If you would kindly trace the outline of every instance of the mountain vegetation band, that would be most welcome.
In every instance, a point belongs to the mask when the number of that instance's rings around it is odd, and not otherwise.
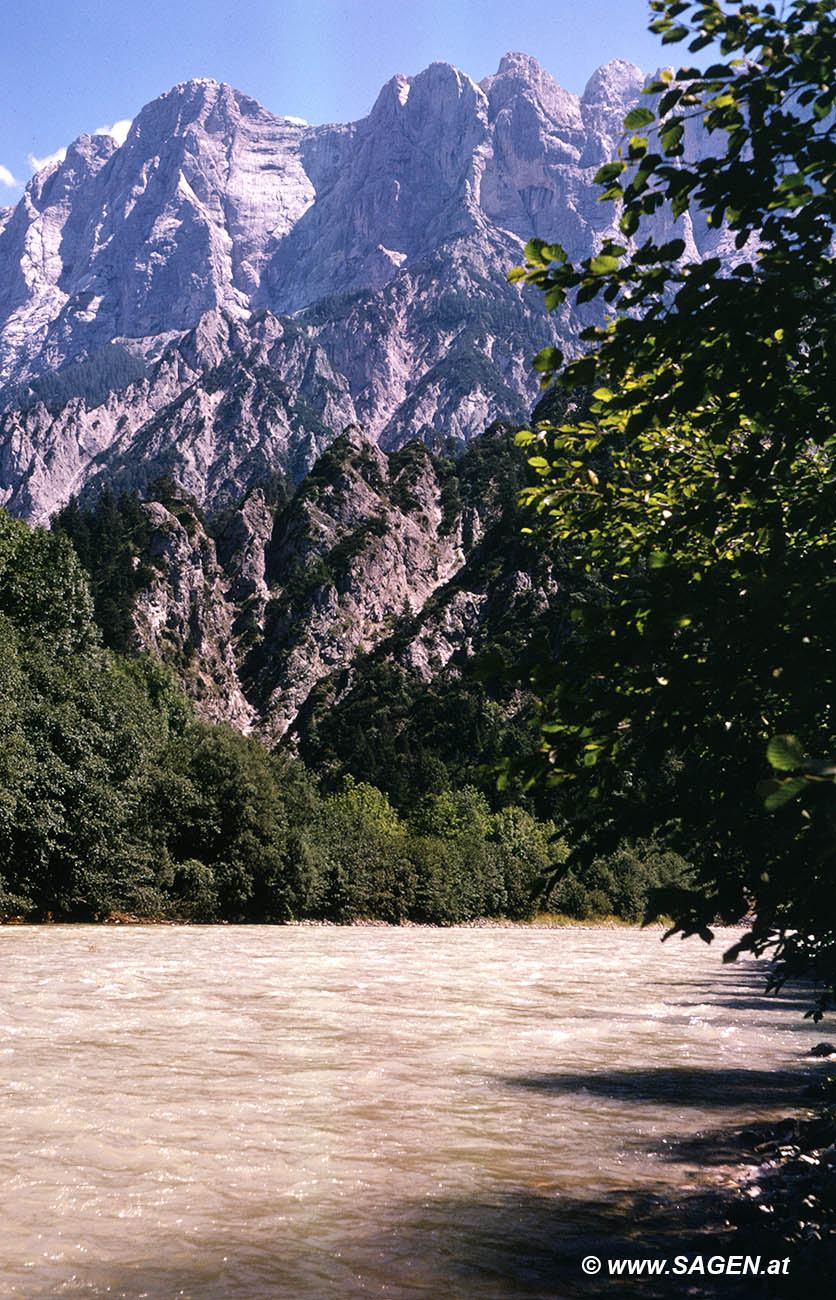
[[[681,931],[708,934],[712,920],[754,916],[744,947],[778,953],[780,975],[811,972],[831,991],[834,982],[833,843],[830,598],[833,544],[831,367],[833,272],[833,5],[798,1],[786,7],[651,1],[663,43],[719,44],[726,63],[662,74],[627,116],[624,150],[596,173],[605,198],[621,206],[600,247],[573,261],[560,245],[532,239],[517,278],[543,293],[550,311],[591,303],[574,357],[566,364],[555,335],[534,361],[548,391],[522,441],[530,468],[499,424],[455,460],[442,440],[385,454],[354,429],[319,456],[302,482],[286,460],[208,513],[172,479],[67,505],[48,533],[3,516],[0,528],[0,909],[7,915],[89,918],[116,911],[207,920],[380,919],[449,922],[485,915],[530,916],[538,902],[578,917],[611,911],[631,920],[663,908]],[[340,662],[329,651],[310,680],[311,622],[349,625],[360,588],[395,572],[392,541],[414,542],[432,531],[436,544],[419,607],[405,600]],[[726,238],[719,256],[695,259],[669,228],[684,219]],[[209,661],[200,651],[213,612],[207,573],[232,610]],[[261,735],[268,747],[210,717],[233,678],[242,726]],[[178,624],[171,560],[177,548],[194,580]],[[89,376],[91,402],[117,368],[135,364],[112,352]],[[156,639],[157,660],[138,654],[137,610]],[[243,565],[234,542],[260,539],[261,570]],[[685,154],[696,125],[721,147]],[[521,761],[533,718],[543,742]],[[617,316],[609,325],[592,309],[600,298]],[[201,721],[181,694],[178,678],[204,711]]]

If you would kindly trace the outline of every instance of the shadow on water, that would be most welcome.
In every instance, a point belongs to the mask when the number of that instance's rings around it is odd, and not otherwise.
[[[755,969],[742,969],[734,964],[723,967],[708,981],[682,981],[681,986],[666,980],[654,981],[654,985],[666,990],[666,1001],[673,995],[673,1004],[685,1007],[704,1005],[744,1012],[754,1010],[779,1011],[792,1011],[802,1016],[816,1005],[818,994],[817,985],[802,981],[787,982],[775,990],[767,991],[767,983],[770,969],[768,963],[762,963]],[[674,996],[680,986],[686,996],[680,1001]]]
[[[673,1139],[661,1153],[666,1161],[706,1167],[725,1167],[746,1164],[756,1166],[767,1157],[759,1154],[753,1149],[759,1142],[769,1140],[770,1126],[753,1126],[747,1129],[729,1128],[715,1128],[682,1138]]]
[[[599,1259],[666,1258],[668,1254],[696,1250],[709,1239],[691,1225],[712,1223],[711,1251],[718,1251],[722,1224],[708,1197],[697,1197],[685,1216],[681,1206],[671,1207],[647,1195],[611,1195],[598,1199],[578,1199],[523,1189],[489,1200],[448,1199],[421,1208],[421,1222],[400,1224],[394,1232],[385,1231],[366,1241],[363,1247],[387,1254],[419,1258],[435,1280],[437,1294],[470,1300],[475,1297],[508,1300],[555,1300],[611,1294],[631,1295],[640,1293],[635,1279],[615,1287],[605,1275],[585,1276],[580,1262],[591,1255]],[[641,1285],[641,1295],[686,1294],[678,1278],[678,1289],[659,1290]],[[431,1284],[426,1294],[436,1295]]]
[[[668,1298],[682,1295],[698,1297],[791,1297],[801,1294],[802,1278],[822,1279],[821,1262],[801,1258],[774,1235],[762,1230],[738,1233],[724,1223],[721,1198],[716,1192],[684,1194],[674,1203],[645,1194],[623,1193],[581,1200],[523,1190],[490,1203],[451,1201],[433,1206],[433,1212],[446,1227],[443,1233],[444,1255],[437,1275],[438,1293],[468,1300],[489,1296],[493,1300],[561,1300],[599,1296]],[[787,1256],[796,1265],[794,1277],[737,1278],[674,1273],[678,1256],[687,1261],[678,1268],[688,1268],[696,1255],[707,1259],[757,1253],[765,1260]],[[662,1277],[608,1276],[608,1260],[664,1260],[673,1272]],[[423,1225],[411,1242],[407,1230],[401,1229],[389,1249],[401,1254],[425,1252]],[[581,1262],[591,1256],[604,1263],[600,1273],[586,1277]],[[386,1234],[365,1243],[384,1252],[388,1247]]]
[[[789,1300],[831,1295],[836,1284],[835,1260],[815,1248],[787,1246],[777,1235],[759,1227],[734,1231],[724,1222],[722,1197],[716,1192],[680,1192],[675,1200],[627,1192],[582,1199],[524,1188],[488,1198],[444,1197],[383,1208],[376,1231],[333,1241],[328,1251],[275,1237],[256,1253],[232,1242],[206,1241],[202,1261],[167,1263],[162,1259],[108,1270],[106,1284],[90,1276],[77,1288],[62,1286],[61,1295],[156,1300],[187,1297],[191,1300],[384,1300],[581,1300],[598,1296],[658,1300],[682,1296],[727,1300]],[[764,1268],[772,1259],[790,1259],[787,1276],[735,1277],[688,1271],[697,1256],[707,1262],[731,1256],[760,1256]],[[609,1276],[608,1260],[665,1261],[667,1276]],[[590,1256],[602,1261],[601,1272],[588,1277],[580,1265]]]
[[[807,1011],[814,1007],[816,999],[814,993],[808,990],[789,993],[764,995],[758,996],[732,995],[725,997],[711,997],[710,1002],[711,1008],[723,1008],[735,1011],[765,1011],[773,1013],[777,1011],[790,1011],[802,1018]],[[698,1003],[689,1004],[684,1003],[680,1005],[702,1005]]]
[[[806,1080],[796,1071],[773,1071],[762,1069],[718,1069],[690,1066],[676,1067],[662,1066],[645,1068],[619,1068],[588,1072],[565,1071],[505,1078],[500,1082],[513,1087],[553,1094],[579,1093],[641,1104],[670,1103],[679,1106],[691,1106],[701,1109],[715,1109],[789,1105],[798,1105],[799,1088]]]
[[[122,1297],[126,1300],[415,1300],[583,1300],[611,1296],[618,1300],[714,1300],[812,1300],[836,1294],[836,1264],[831,1243],[791,1245],[742,1197],[748,1216],[735,1229],[726,1220],[730,1189],[680,1186],[665,1193],[628,1190],[564,1194],[558,1168],[552,1177],[511,1188],[453,1195],[440,1191],[423,1199],[364,1205],[361,1195],[347,1208],[342,1228],[332,1224],[326,1239],[283,1238],[281,1220],[255,1243],[189,1238],[189,1260],[181,1252],[106,1270],[59,1289],[66,1297]],[[725,1107],[760,1103],[798,1105],[799,1074],[762,1071],[658,1068],[522,1077],[505,1083],[548,1093],[583,1089],[601,1096],[647,1102],[676,1100],[687,1105]],[[672,1143],[663,1156],[668,1161],[732,1167],[757,1160],[751,1151],[758,1132],[731,1124]],[[786,1275],[730,1276],[708,1273],[709,1264],[732,1257],[759,1257],[764,1270],[773,1260],[789,1261]],[[664,1261],[665,1275],[609,1274],[609,1261]],[[602,1261],[601,1272],[586,1276],[581,1262],[590,1257]]]
[[[439,1276],[439,1293],[470,1300],[478,1296],[509,1300],[566,1300],[596,1296],[641,1297],[733,1297],[748,1300],[828,1296],[836,1293],[836,1262],[827,1246],[792,1247],[760,1224],[735,1230],[724,1219],[725,1196],[716,1191],[682,1192],[668,1199],[644,1193],[624,1192],[586,1198],[570,1198],[526,1189],[487,1203],[449,1200],[432,1207],[440,1225],[446,1223],[444,1268]],[[732,1255],[760,1256],[764,1268],[773,1259],[789,1259],[787,1276],[736,1277],[686,1273],[697,1255],[704,1261]],[[665,1260],[671,1272],[663,1277],[609,1276],[610,1260]],[[411,1244],[401,1228],[397,1242],[397,1252],[422,1251],[423,1226]],[[600,1273],[586,1277],[580,1263],[590,1255],[604,1262]],[[386,1250],[385,1235],[365,1244]]]
[[[668,1195],[630,1190],[564,1195],[558,1169],[553,1179],[469,1195],[436,1194],[419,1201],[406,1199],[370,1207],[359,1200],[348,1207],[342,1228],[332,1224],[327,1239],[284,1238],[280,1219],[255,1242],[188,1239],[188,1251],[94,1271],[59,1290],[66,1297],[122,1297],[126,1300],[365,1300],[586,1300],[600,1296],[628,1300],[666,1300],[681,1296],[704,1300],[811,1300],[836,1293],[836,1266],[831,1245],[787,1245],[765,1218],[736,1229],[725,1221],[726,1195],[722,1189],[677,1187]],[[504,1084],[549,1094],[575,1092],[639,1103],[673,1102],[706,1109],[758,1105],[797,1107],[799,1100],[799,1072],[662,1067],[523,1076],[504,1080]],[[671,1144],[664,1159],[707,1166],[738,1165],[751,1160],[752,1135],[731,1124]],[[733,1255],[789,1260],[787,1276],[738,1277],[685,1272],[698,1256],[704,1263]],[[663,1260],[671,1271],[665,1276],[608,1275],[609,1260]],[[590,1255],[604,1262],[600,1273],[586,1277],[580,1263]]]
[[[74,1300],[122,1297],[126,1300],[419,1300],[588,1300],[612,1296],[620,1300],[666,1300],[684,1296],[702,1300],[811,1300],[836,1294],[834,1259],[823,1248],[786,1246],[775,1231],[758,1223],[735,1231],[725,1223],[722,1191],[678,1187],[669,1197],[632,1191],[563,1195],[557,1169],[554,1180],[500,1191],[478,1189],[468,1196],[444,1193],[372,1207],[347,1203],[345,1222],[330,1228],[327,1240],[285,1235],[279,1215],[252,1239],[253,1224],[247,1223],[248,1242],[218,1235],[201,1240],[193,1234],[176,1249],[128,1261],[91,1266],[85,1275],[43,1291],[27,1290],[26,1300],[61,1294]],[[801,1069],[777,1071],[668,1065],[527,1074],[495,1080],[500,1086],[550,1095],[575,1093],[637,1106],[666,1104],[715,1112],[716,1127],[672,1144],[663,1155],[667,1161],[716,1167],[753,1159],[736,1126],[722,1127],[723,1110],[798,1107],[800,1087],[819,1069],[805,1060]],[[790,1259],[789,1276],[737,1277],[680,1274],[609,1277],[607,1260],[666,1260],[672,1269],[677,1256],[707,1261],[735,1254]],[[775,1008],[776,998],[762,992],[762,974],[735,971],[703,987],[712,1006],[743,1010]],[[783,990],[776,1004],[804,1008],[811,994],[806,988]],[[604,1260],[601,1274],[585,1276],[580,1263],[588,1255]],[[683,1006],[696,1005],[702,989],[683,985]]]

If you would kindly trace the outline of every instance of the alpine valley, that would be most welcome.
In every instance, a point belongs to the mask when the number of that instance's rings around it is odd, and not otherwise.
[[[0,210],[0,505],[32,524],[46,524],[59,513],[105,603],[113,603],[114,534],[99,546],[103,510],[123,514],[122,597],[110,640],[120,649],[146,649],[173,665],[203,715],[275,741],[296,727],[303,749],[335,707],[386,663],[414,695],[505,634],[519,642],[544,620],[553,636],[568,581],[525,554],[512,504],[525,470],[509,434],[529,417],[538,392],[530,358],[548,343],[570,350],[583,322],[566,312],[544,313],[540,296],[505,279],[533,234],[559,240],[573,259],[588,255],[612,228],[613,210],[597,201],[594,173],[620,147],[624,117],[646,83],[637,67],[616,59],[593,74],[581,98],[562,90],[531,56],[510,53],[481,84],[445,63],[389,81],[362,122],[314,127],[276,116],[228,85],[202,79],[179,84],[138,113],[122,146],[109,134],[84,135],[31,179],[18,206]],[[687,214],[677,226],[691,256],[715,251],[722,236],[692,225]]]
[[[593,72],[581,96],[564,91],[530,55],[509,52],[482,82],[443,62],[388,81],[362,121],[311,126],[208,78],[179,83],[117,127],[79,137],[33,175],[16,206],[0,208],[0,927],[10,991],[4,1070],[17,1148],[7,1232],[13,1293],[226,1298],[601,1295],[596,1273],[689,1273],[677,1294],[716,1296],[715,1274],[758,1274],[737,1296],[765,1296],[762,1274],[793,1275],[792,1295],[833,1294],[836,1080],[817,1073],[836,1053],[814,1024],[836,1004],[832,574],[836,562],[831,309],[836,277],[836,4],[652,0],[650,32],[732,61],[651,76],[619,58]],[[254,9],[287,28],[287,7],[210,4],[186,13],[252,45]],[[147,30],[114,16],[116,40],[147,65],[162,7],[149,5]],[[82,3],[71,17],[98,74],[101,15]],[[731,969],[696,944],[658,946],[662,935],[715,937]],[[319,5],[308,27],[317,43],[336,28]],[[630,14],[584,13],[605,36]],[[355,50],[371,18],[349,11]],[[562,34],[560,13],[535,16]]]

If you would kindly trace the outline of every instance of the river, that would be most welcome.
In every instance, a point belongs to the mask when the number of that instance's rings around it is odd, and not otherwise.
[[[655,1241],[672,1202],[685,1217],[707,1192],[728,1180],[736,1156],[724,1150],[723,1130],[788,1112],[819,1031],[802,1019],[799,993],[766,999],[756,964],[721,965],[727,935],[708,948],[698,940],[660,942],[658,930],[52,926],[0,928],[4,1006],[0,1036],[4,1098],[0,1175],[1,1294],[33,1300],[49,1296],[216,1300],[356,1300],[360,1297],[526,1300],[590,1294],[578,1264],[583,1254]]]

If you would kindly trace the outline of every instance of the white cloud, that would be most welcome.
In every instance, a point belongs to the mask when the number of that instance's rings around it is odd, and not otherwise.
[[[103,134],[112,136],[120,146],[124,143],[132,124],[132,119],[122,119],[109,126],[101,126],[95,129],[93,135],[101,135]]]
[[[12,188],[18,188],[21,184],[4,165],[0,165],[0,185]]]
[[[111,135],[121,147],[133,122],[129,119],[124,119],[116,122],[112,125],[103,125],[94,130],[93,135]],[[49,155],[42,157],[37,157],[31,153],[27,157],[28,164],[34,173],[54,163],[63,161],[67,152],[66,146]],[[4,168],[0,168],[0,182],[17,185],[16,181],[3,179],[11,174]]]
[[[132,124],[131,119],[124,119],[116,122],[112,125],[104,125],[96,128],[92,135],[111,135],[120,147],[124,142]],[[27,157],[27,161],[33,172],[37,172],[57,162],[62,162],[66,156],[67,151],[66,146],[44,157],[38,157],[30,153]],[[0,184],[15,186],[20,185],[6,168],[0,166]]]
[[[27,161],[33,172],[37,172],[46,167],[56,162],[62,162],[66,155],[66,148],[62,148],[47,156],[39,158],[30,153],[27,157]]]

